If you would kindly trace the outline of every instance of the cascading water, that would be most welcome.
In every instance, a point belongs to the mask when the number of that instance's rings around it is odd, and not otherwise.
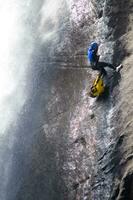
[[[47,91],[51,80],[49,72],[42,76],[46,69],[46,63],[48,56],[48,50],[43,51],[43,44],[51,39],[55,38],[56,34],[53,30],[54,28],[57,32],[58,18],[57,12],[61,5],[61,3],[53,5],[53,1],[48,2],[38,1],[34,2],[30,0],[21,2],[17,1],[8,1],[8,0],[1,4],[0,12],[0,24],[1,28],[0,37],[1,46],[0,51],[0,67],[1,71],[0,78],[0,87],[1,91],[0,102],[0,161],[0,173],[1,177],[0,184],[0,199],[3,200],[24,198],[25,199],[41,199],[45,197],[47,199],[53,199],[58,193],[52,192],[52,185],[48,176],[52,176],[52,182],[56,182],[56,178],[58,181],[58,173],[56,176],[56,172],[50,172],[47,170],[41,173],[42,181],[40,180],[40,175],[34,176],[38,167],[36,155],[33,155],[35,168],[33,171],[34,182],[32,187],[30,175],[32,166],[34,168],[31,154],[33,149],[37,151],[34,145],[36,145],[35,136],[38,131],[43,129],[43,122],[45,119],[44,112],[46,108],[42,109],[47,105],[47,101],[49,91]],[[49,155],[54,153],[53,148],[49,149],[52,144],[50,144],[46,140],[44,143],[44,163],[42,160],[42,166],[46,165],[47,168],[52,166],[53,171],[56,171],[55,161],[49,161]],[[34,188],[38,182],[40,182],[36,190],[41,190],[41,182],[44,184],[44,192],[37,192]],[[23,189],[25,181],[27,182],[27,188]],[[40,160],[42,159],[43,155],[41,155]],[[44,47],[48,47],[47,43]],[[24,191],[23,195],[20,193]],[[38,147],[40,146],[40,141]],[[36,196],[34,193],[35,190]]]
[[[28,97],[28,91],[26,88],[28,66],[33,49],[34,43],[33,35],[29,27],[25,24],[28,17],[29,5],[30,1],[26,1],[20,2],[12,0],[10,1],[6,0],[6,1],[0,3],[0,49],[0,92],[1,90],[0,99],[0,174],[1,178],[0,183],[0,199],[3,200],[7,199],[6,195],[7,193],[7,187],[11,171],[12,162],[13,156],[13,148],[16,137],[14,133],[17,126],[17,119],[22,109],[25,104]]]

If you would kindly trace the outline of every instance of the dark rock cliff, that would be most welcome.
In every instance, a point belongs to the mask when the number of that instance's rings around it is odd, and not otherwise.
[[[122,77],[114,74],[114,78],[112,81],[112,87],[110,91],[110,95],[107,99],[99,101],[94,101],[87,96],[88,87],[92,80],[92,71],[84,68],[88,67],[85,56],[87,46],[90,41],[95,40],[100,43],[100,51],[101,59],[113,63],[116,65],[122,62],[129,56],[127,45],[129,36],[131,37],[132,31],[131,22],[132,24],[132,11],[133,1],[83,1],[85,2],[76,1],[71,4],[70,15],[70,24],[68,23],[66,34],[63,39],[63,47],[61,43],[55,47],[56,54],[55,69],[57,66],[57,76],[52,87],[56,86],[55,99],[58,95],[61,102],[54,100],[55,104],[51,110],[56,107],[60,110],[59,120],[57,116],[55,123],[59,122],[59,127],[67,123],[65,134],[67,135],[65,147],[66,145],[65,159],[62,167],[66,186],[68,187],[69,195],[66,199],[112,199],[133,199],[132,155],[132,145],[129,141],[131,137],[130,128],[128,130],[127,126],[132,127],[132,120],[125,120],[126,116],[124,113],[125,100],[130,93],[131,87],[127,91],[124,76],[129,76],[125,72],[127,67],[131,70],[129,66],[130,62],[124,66]],[[132,118],[131,111],[125,112]],[[131,110],[131,103],[126,107]],[[125,131],[123,126],[126,126]],[[53,96],[51,98],[53,102]],[[132,48],[131,46],[130,53]]]
[[[133,192],[132,161],[132,145],[129,141],[132,136],[130,132],[132,125],[131,120],[125,120],[126,117],[124,108],[125,100],[129,94],[131,89],[130,84],[127,92],[124,76],[129,76],[125,72],[127,67],[131,70],[129,66],[130,62],[124,66],[122,77],[114,74],[114,78],[112,81],[112,87],[108,99],[97,102],[94,101],[87,96],[87,91],[92,79],[91,70],[85,69],[87,64],[85,56],[87,46],[90,41],[95,40],[100,43],[100,50],[101,60],[103,60],[114,63],[116,65],[122,62],[131,54],[132,48],[130,46],[130,53],[128,53],[128,40],[132,33],[132,11],[133,1],[85,1],[83,2],[77,1],[70,4],[70,24],[68,23],[66,34],[63,39],[66,43],[57,44],[57,48],[56,59],[59,57],[58,63],[56,60],[56,65],[58,68],[57,74],[57,79],[55,79],[54,86],[58,83],[55,96],[59,95],[64,105],[61,109],[62,102],[56,102],[55,107],[62,110],[60,112],[60,117],[64,119],[59,126],[66,120],[65,125],[69,120],[69,124],[65,130],[67,135],[66,144],[66,159],[64,160],[63,167],[64,179],[69,191],[68,199],[132,199],[133,197],[132,190]],[[132,118],[132,114],[128,110],[126,113]],[[131,104],[130,102],[127,109],[131,110]],[[59,120],[57,116],[56,123]],[[124,125],[128,122],[130,125]],[[126,126],[126,130],[122,127]],[[127,126],[131,127],[128,130]]]

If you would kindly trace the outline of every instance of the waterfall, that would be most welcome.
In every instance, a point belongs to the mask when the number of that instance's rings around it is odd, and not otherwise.
[[[5,200],[7,191],[6,190],[7,185],[10,174],[12,159],[12,150],[14,143],[15,138],[14,131],[17,126],[17,119],[19,114],[26,102],[27,96],[28,98],[28,93],[26,87],[28,65],[33,48],[33,37],[32,32],[30,35],[30,29],[26,27],[27,12],[29,9],[29,1],[23,1],[23,2],[11,0],[7,0],[0,3],[0,174],[1,178],[0,183],[0,199]]]

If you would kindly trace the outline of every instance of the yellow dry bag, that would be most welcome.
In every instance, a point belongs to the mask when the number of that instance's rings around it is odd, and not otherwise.
[[[97,97],[103,94],[103,93],[105,89],[104,83],[102,77],[103,76],[98,75],[94,81],[90,90],[90,96],[93,97]]]

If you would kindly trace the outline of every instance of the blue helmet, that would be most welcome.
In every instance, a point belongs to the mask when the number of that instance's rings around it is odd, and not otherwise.
[[[96,42],[92,42],[94,43],[91,43],[89,50],[92,50],[97,51],[98,49],[98,44]]]

